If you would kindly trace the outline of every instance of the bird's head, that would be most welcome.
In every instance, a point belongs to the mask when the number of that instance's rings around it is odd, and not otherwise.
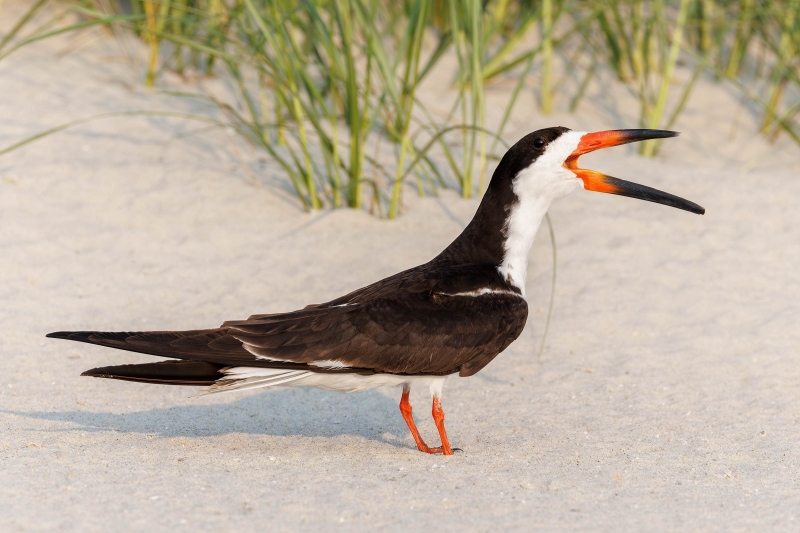
[[[677,132],[645,129],[611,130],[591,133],[574,131],[561,127],[554,127],[536,131],[527,135],[511,148],[503,159],[514,170],[512,187],[518,197],[527,196],[545,197],[550,200],[563,196],[578,187],[591,191],[602,192],[631,197],[658,203],[699,214],[704,214],[704,208],[680,197],[642,185],[615,178],[596,171],[579,168],[577,159],[582,155],[600,149],[650,139],[657,139],[677,136]]]
[[[614,130],[591,133],[574,131],[563,127],[553,127],[536,131],[525,136],[507,151],[498,165],[479,208],[472,221],[462,233],[439,257],[457,263],[495,264],[504,279],[524,295],[528,256],[542,219],[554,200],[564,196],[577,188],[626,196],[655,202],[700,214],[705,212],[704,208],[692,202],[652,188],[611,177],[598,172],[579,168],[578,159],[581,155],[603,148],[644,140],[676,136],[675,132],[656,130]]]

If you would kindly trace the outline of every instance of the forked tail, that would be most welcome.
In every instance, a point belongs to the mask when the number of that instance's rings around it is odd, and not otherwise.
[[[227,334],[227,328],[174,332],[51,332],[47,337],[71,340],[169,358],[170,360],[154,363],[117,365],[97,368],[86,371],[81,375],[139,382],[179,385],[209,386],[225,376],[220,369],[251,361],[254,357],[243,349],[241,343]]]

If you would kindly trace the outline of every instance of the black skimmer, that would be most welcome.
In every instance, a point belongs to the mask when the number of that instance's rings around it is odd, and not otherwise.
[[[586,133],[555,126],[527,134],[508,151],[497,166],[481,204],[469,225],[443,252],[426,264],[407,270],[325,303],[312,305],[289,313],[253,315],[246,320],[229,321],[214,329],[170,332],[55,332],[47,336],[171,358],[163,362],[103,367],[85,371],[83,375],[159,384],[207,386],[210,393],[278,386],[309,386],[353,393],[387,385],[402,385],[400,410],[421,452],[453,454],[445,429],[441,397],[444,380],[450,375],[471,376],[481,370],[520,335],[528,318],[525,290],[528,255],[541,221],[553,201],[578,188],[633,197],[701,214],[705,211],[697,204],[657,190],[577,167],[578,156],[598,149],[648,139],[672,137],[676,132],[653,130],[617,130]],[[441,439],[441,447],[431,448],[423,441],[414,423],[408,392],[412,386],[427,386],[432,396],[432,414]]]

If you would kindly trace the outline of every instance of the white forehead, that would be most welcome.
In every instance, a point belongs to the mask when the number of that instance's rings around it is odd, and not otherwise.
[[[538,166],[561,165],[576,149],[581,139],[587,132],[570,130],[564,133],[549,144],[542,155],[538,158],[534,164]]]

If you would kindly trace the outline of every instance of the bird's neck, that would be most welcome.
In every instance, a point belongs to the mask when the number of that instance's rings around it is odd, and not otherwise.
[[[543,219],[554,200],[568,193],[575,187],[575,183],[567,182],[563,184],[525,178],[521,172],[514,180],[498,176],[497,171],[478,209],[470,223],[456,240],[434,260],[463,264],[493,265],[510,288],[519,292],[524,296],[529,253]]]
[[[519,204],[512,209],[507,219],[505,228],[504,255],[501,262],[497,268],[503,278],[511,285],[519,289],[521,294],[525,296],[526,279],[529,254],[542,221],[554,199],[542,196],[534,198],[521,199]]]

